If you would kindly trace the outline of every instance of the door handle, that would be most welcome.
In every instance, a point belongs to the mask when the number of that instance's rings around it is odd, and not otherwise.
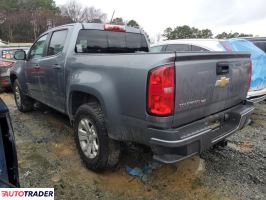
[[[52,67],[54,69],[61,69],[62,67],[58,64],[53,64]]]
[[[216,74],[219,75],[224,75],[229,74],[229,63],[227,62],[220,62],[216,64]]]

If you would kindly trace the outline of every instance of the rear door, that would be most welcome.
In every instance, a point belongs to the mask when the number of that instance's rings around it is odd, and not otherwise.
[[[44,103],[61,111],[64,112],[65,106],[65,96],[64,73],[64,68],[65,54],[63,51],[65,47],[66,38],[68,33],[68,29],[64,29],[60,30],[56,30],[50,34],[48,46],[47,51],[44,58],[41,62],[41,67],[39,71],[39,86],[42,90]]]
[[[175,107],[174,126],[181,125],[221,111],[229,108],[238,104],[246,98],[247,91],[249,87],[248,82],[249,58],[248,54],[236,56],[228,54],[226,55],[211,53],[203,53],[201,54],[197,53],[189,55],[179,54],[177,52],[177,56],[175,64],[176,68],[176,92]]]

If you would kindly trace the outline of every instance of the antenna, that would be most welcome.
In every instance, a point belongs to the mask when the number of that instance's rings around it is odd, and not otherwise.
[[[114,10],[111,18],[110,23],[111,25],[115,12],[115,10]]]

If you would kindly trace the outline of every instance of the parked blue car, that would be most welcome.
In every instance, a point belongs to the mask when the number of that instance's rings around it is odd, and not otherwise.
[[[259,101],[266,98],[266,54],[264,51],[257,47],[251,42],[245,39],[237,38],[233,38],[235,39],[229,39],[228,42],[230,46],[233,51],[243,51],[251,53],[252,67],[252,76],[250,90],[249,90],[247,98],[252,99],[250,100],[254,99],[254,101]]]

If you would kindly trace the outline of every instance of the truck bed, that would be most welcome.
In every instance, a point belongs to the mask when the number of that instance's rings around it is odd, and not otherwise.
[[[104,101],[104,106],[109,108],[106,114],[108,119],[114,122],[122,116],[126,116],[150,121],[155,126],[166,128],[179,126],[231,107],[240,103],[246,99],[246,94],[249,87],[248,82],[248,76],[249,54],[241,53],[208,52],[200,53],[182,53],[169,52],[165,53],[145,53],[123,54],[77,54],[68,58],[66,69],[71,70],[72,77],[76,77],[68,83],[73,86],[78,85],[89,85],[93,88],[101,88]],[[163,117],[150,116],[147,112],[146,108],[147,82],[147,76],[150,70],[168,63],[174,64],[176,72],[176,83],[175,110],[174,115]],[[225,86],[221,87],[215,84],[223,77],[228,78],[229,82]],[[222,71],[221,74],[217,74],[217,68],[218,64]],[[76,63],[70,61],[76,60]]]

